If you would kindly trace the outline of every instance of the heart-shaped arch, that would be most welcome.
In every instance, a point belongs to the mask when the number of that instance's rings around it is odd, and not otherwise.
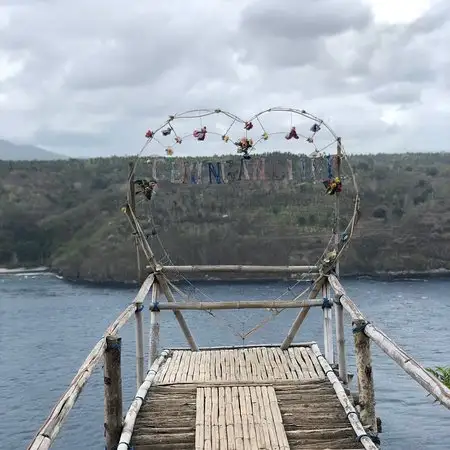
[[[330,170],[328,179],[322,181],[326,186],[326,192],[335,196],[335,214],[339,216],[339,207],[342,185],[341,168],[345,163],[348,175],[345,180],[346,185],[353,184],[353,206],[351,215],[345,228],[338,233],[336,220],[331,231],[331,236],[317,264],[322,272],[333,269],[352,239],[359,216],[360,198],[356,177],[343,146],[342,140],[325,121],[307,111],[293,108],[273,107],[252,115],[246,120],[232,113],[219,109],[209,109],[191,110],[169,116],[159,127],[147,130],[146,141],[136,157],[131,169],[130,176],[134,175],[139,164],[146,160],[146,152],[155,145],[162,155],[152,152],[151,156],[170,158],[188,143],[196,142],[200,145],[205,145],[214,137],[225,144],[232,144],[233,151],[246,160],[252,158],[258,148],[273,137],[281,136],[293,146],[303,143],[310,147],[308,154],[313,173],[316,161],[328,160],[328,167],[331,155],[336,162],[336,176],[331,179]],[[158,181],[150,178],[149,180],[140,180],[140,189],[145,201],[154,201],[153,193]],[[284,131],[279,124],[276,131],[272,131],[275,126],[265,124],[267,117],[283,113],[290,118],[290,124],[283,123]],[[161,266],[168,263],[173,264],[156,231],[155,234],[167,262],[160,261]],[[205,125],[205,121],[214,117],[217,123],[215,128]],[[243,339],[261,326],[257,326],[244,335],[234,332]],[[298,126],[299,118],[308,123],[307,127]],[[218,129],[217,121],[225,125]],[[149,209],[150,218],[154,225],[151,210]],[[321,141],[321,134],[327,135]],[[324,153],[334,150],[330,155]],[[184,275],[179,274],[187,281]],[[344,193],[351,191],[346,189]]]

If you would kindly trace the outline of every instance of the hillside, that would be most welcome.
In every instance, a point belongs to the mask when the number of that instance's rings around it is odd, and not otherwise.
[[[149,217],[148,202],[139,199],[139,213],[155,250],[167,262],[170,256],[175,264],[231,264],[235,263],[274,264],[304,264],[315,263],[329,238],[333,216],[333,197],[324,195],[324,189],[320,182],[313,184],[305,167],[304,159],[284,154],[267,154],[266,171],[270,170],[270,158],[283,162],[289,157],[293,162],[294,181],[237,181],[227,185],[205,184],[200,185],[176,184],[162,180],[151,206],[153,221]],[[46,265],[61,272],[66,277],[97,281],[130,281],[136,279],[135,252],[128,222],[120,209],[126,195],[127,158],[34,162],[0,162],[0,267],[37,266]],[[342,262],[342,273],[373,273],[377,271],[425,271],[441,268],[450,269],[450,154],[416,154],[380,155],[352,156],[351,161],[357,175],[362,198],[362,216],[354,239]],[[352,204],[349,183],[344,180],[341,209],[344,218],[348,218]],[[136,175],[152,177],[151,166],[142,163]],[[160,173],[170,179],[170,159],[161,164]]]
[[[0,139],[0,160],[9,161],[16,161],[20,160],[25,161],[36,160],[40,160],[44,161],[49,160],[62,160],[69,159],[68,156],[57,154],[32,145],[18,145],[8,141]]]

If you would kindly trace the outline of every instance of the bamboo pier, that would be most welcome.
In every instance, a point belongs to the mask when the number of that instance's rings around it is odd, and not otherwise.
[[[376,369],[372,356],[372,342],[376,345],[440,404],[450,410],[450,390],[375,325],[368,320],[346,292],[339,279],[339,258],[348,244],[359,216],[359,193],[355,196],[353,214],[344,234],[349,238],[342,242],[338,219],[335,224],[331,244],[334,251],[316,264],[297,266],[253,265],[165,265],[158,261],[137,217],[134,184],[135,165],[130,164],[127,203],[123,209],[130,224],[137,252],[140,288],[135,298],[108,328],[84,361],[68,387],[28,446],[28,450],[45,450],[51,447],[86,383],[96,367],[103,363],[105,450],[154,450],[173,449],[196,450],[295,450],[358,449],[377,450],[380,444],[380,420],[376,414],[376,392],[373,374]],[[297,314],[288,332],[274,344],[244,345],[200,348],[184,316],[183,311],[205,312],[248,309],[269,310],[275,318],[283,309],[297,309]],[[303,280],[313,280],[306,292],[288,301],[280,299],[208,301],[182,301],[170,276],[185,273],[292,274]],[[130,405],[123,405],[121,365],[122,340],[119,331],[134,317],[135,326],[136,394]],[[321,308],[323,333],[319,342],[296,342],[296,338],[311,308]],[[174,314],[186,341],[186,347],[160,349],[160,336],[164,331],[164,316]],[[345,339],[345,313],[351,318],[353,345],[349,346]],[[355,355],[356,375],[348,373],[347,356],[351,346]],[[342,156],[341,139],[335,135],[337,144],[338,174]],[[148,325],[148,346],[144,341],[144,330],[146,321]],[[356,380],[357,396],[352,393],[352,380]],[[335,213],[339,215],[339,199],[337,194]],[[297,113],[316,119],[304,111]]]
[[[450,409],[450,390],[376,326],[368,322],[356,305],[347,295],[338,278],[330,273],[325,282],[335,291],[331,309],[336,316],[346,311],[352,319],[357,369],[358,400],[350,393],[346,363],[347,348],[342,336],[336,336],[337,363],[332,365],[316,342],[294,343],[283,349],[283,344],[203,348],[192,350],[188,339],[188,347],[158,351],[163,311],[226,309],[241,307],[270,308],[297,308],[303,311],[307,308],[324,306],[324,300],[293,300],[289,306],[285,301],[267,301],[183,303],[158,300],[162,290],[158,280],[161,273],[149,275],[142,285],[135,299],[109,327],[89,355],[29,446],[29,450],[42,450],[50,448],[88,379],[97,365],[103,363],[105,378],[105,432],[106,448],[122,450],[132,448],[136,450],[161,449],[348,449],[356,448],[376,449],[379,441],[375,403],[375,393],[370,347],[373,342],[443,406]],[[121,342],[118,331],[134,316],[136,331],[136,370],[137,392],[122,421],[122,387],[120,362]],[[144,370],[144,329],[141,313],[148,297],[150,337],[147,355],[148,366]],[[323,335],[324,345],[331,337]]]

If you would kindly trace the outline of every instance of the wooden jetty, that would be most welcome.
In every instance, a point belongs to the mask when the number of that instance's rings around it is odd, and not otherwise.
[[[145,258],[147,274],[135,299],[109,327],[87,357],[67,389],[29,445],[28,450],[44,450],[50,448],[88,379],[97,365],[103,362],[104,370],[105,432],[106,450],[147,450],[180,449],[190,450],[337,449],[342,450],[360,448],[374,450],[378,448],[380,427],[376,412],[371,347],[373,342],[443,406],[450,409],[450,390],[400,347],[374,324],[369,322],[347,294],[339,281],[339,257],[349,240],[343,244],[339,237],[338,225],[334,227],[336,255],[309,266],[170,266],[159,264],[135,213],[134,169],[130,168],[128,200],[124,209],[135,237],[140,268],[139,249]],[[277,299],[238,301],[231,300],[199,302],[179,301],[174,294],[177,288],[170,280],[170,274],[219,272],[286,273],[313,280],[306,290],[291,301]],[[246,309],[269,309],[274,317],[287,308],[296,308],[298,312],[287,335],[278,344],[246,346],[199,348],[183,314],[185,310],[200,311]],[[133,316],[136,324],[136,395],[130,406],[124,410],[122,399],[121,346],[120,330]],[[310,309],[315,307],[323,310],[323,354],[317,342],[294,343],[295,338]],[[159,333],[164,331],[161,319],[165,311],[173,313],[186,339],[187,347],[160,351]],[[351,317],[356,367],[357,396],[350,393],[352,378],[347,369],[347,347],[344,337],[344,312]],[[350,238],[359,215],[359,195],[354,200],[354,213],[345,234]],[[148,352],[144,350],[144,307],[150,309]],[[340,157],[340,138],[336,138]],[[340,210],[337,195],[336,214]]]
[[[301,309],[284,341],[277,345],[238,346],[198,349],[180,310],[240,309],[256,307],[273,309],[275,301],[216,302],[190,303],[176,301],[162,270],[157,273],[150,274],[141,287],[135,299],[111,325],[88,356],[69,386],[29,446],[28,450],[49,449],[94,368],[103,361],[105,382],[105,426],[106,448],[122,450],[177,449],[349,449],[357,448],[376,449],[379,442],[371,354],[371,341],[378,346],[442,405],[450,409],[450,390],[445,386],[376,326],[368,321],[347,294],[335,274],[322,275],[313,285],[312,292],[318,292],[317,285],[330,286],[334,291],[334,298],[319,301],[315,299],[293,300],[290,305],[279,301],[279,308],[291,307]],[[136,326],[136,370],[137,394],[123,419],[121,368],[121,340],[118,336],[119,331],[134,315]],[[334,363],[334,352],[323,354],[316,342],[292,343],[310,307],[323,308],[324,330],[323,342],[325,350],[336,346],[337,357]],[[178,313],[189,347],[159,351],[160,317],[165,310]],[[356,376],[358,389],[357,399],[350,392],[350,378],[346,366],[346,348],[343,331],[343,312],[351,315],[357,368]],[[150,326],[147,370],[144,369],[144,338],[143,315],[144,301],[149,292]],[[165,303],[157,300],[164,285],[170,293]],[[335,314],[336,332],[334,337],[330,312]]]

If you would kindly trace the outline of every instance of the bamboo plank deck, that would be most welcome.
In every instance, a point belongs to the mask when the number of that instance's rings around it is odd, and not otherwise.
[[[188,450],[232,450],[347,449],[364,448],[358,441],[343,409],[317,358],[309,346],[299,345],[283,351],[278,347],[247,347],[243,348],[203,350],[196,352],[188,350],[174,350],[159,369],[135,422],[131,443],[135,450],[183,449]]]

